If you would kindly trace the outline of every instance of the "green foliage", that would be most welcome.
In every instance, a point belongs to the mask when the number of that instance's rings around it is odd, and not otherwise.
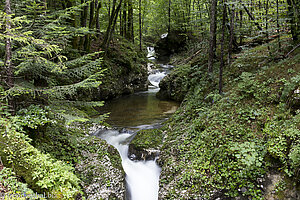
[[[38,199],[35,194],[32,190],[28,188],[27,184],[25,184],[21,182],[16,178],[16,174],[12,171],[12,169],[4,167],[0,172],[0,181],[3,185],[3,186],[9,190],[10,191],[4,194],[8,197],[12,197],[14,195],[19,196],[21,197],[17,199],[24,200],[25,200],[25,196],[30,196],[32,200],[33,199]]]
[[[205,198],[210,198],[214,195],[222,194],[229,198],[243,197],[250,199],[262,199],[264,191],[261,186],[261,180],[272,167],[292,178],[295,183],[299,181],[299,107],[297,107],[298,94],[296,91],[299,86],[296,72],[299,68],[299,59],[298,55],[275,64],[271,62],[266,65],[261,55],[256,55],[257,59],[247,66],[246,57],[242,52],[224,76],[225,92],[223,96],[214,92],[215,82],[211,77],[205,76],[200,66],[198,72],[190,73],[189,85],[190,89],[178,112],[174,115],[165,129],[166,133],[161,151],[161,158],[163,165],[163,170],[161,176],[162,192],[165,198],[188,198],[192,199]],[[263,46],[247,51],[246,55],[250,52],[254,54],[257,49],[259,53],[267,47]],[[245,63],[241,69],[236,63]],[[194,72],[192,67],[189,72]],[[206,65],[202,68],[206,70]],[[287,97],[283,97],[286,93]]]
[[[17,112],[17,117],[19,118],[18,122],[20,122],[19,126],[25,126],[33,129],[37,129],[38,127],[43,126],[48,123],[52,123],[53,121],[48,116],[48,112],[49,108],[45,107],[44,109],[37,105],[31,105],[27,108],[22,109]]]
[[[243,72],[240,77],[241,81],[239,81],[238,85],[238,89],[243,97],[251,97],[256,90],[256,86],[257,86],[255,79],[255,78],[252,73],[247,72]]]
[[[0,155],[3,161],[6,166],[13,166],[16,174],[23,177],[27,184],[31,185],[32,189],[42,193],[45,192],[52,196],[52,199],[69,199],[74,197],[80,193],[79,179],[73,174],[74,168],[60,161],[55,160],[46,154],[43,154],[31,145],[30,144],[30,139],[21,131],[21,127],[17,126],[19,118],[4,118],[0,118],[1,123],[0,132],[1,130],[0,140],[1,144],[0,151]]]

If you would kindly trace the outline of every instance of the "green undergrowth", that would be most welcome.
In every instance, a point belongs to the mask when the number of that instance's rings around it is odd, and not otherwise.
[[[70,199],[74,198],[82,192],[79,185],[79,180],[74,173],[74,168],[70,165],[52,158],[49,154],[45,154],[35,148],[31,144],[31,140],[25,133],[20,125],[19,117],[10,117],[2,111],[0,119],[1,123],[0,130],[0,141],[1,145],[0,152],[1,159],[5,167],[12,168],[15,173],[24,180],[29,187],[39,194],[47,194],[48,199]]]
[[[242,196],[253,199],[263,199],[264,192],[263,185],[263,179],[269,171],[274,170],[285,175],[295,186],[299,185],[300,147],[300,114],[299,110],[300,60],[299,50],[293,53],[291,57],[280,60],[273,59],[274,53],[269,55],[266,44],[252,49],[244,51],[238,55],[231,66],[226,68],[224,77],[225,91],[224,95],[219,95],[217,89],[217,73],[211,76],[206,75],[206,65],[194,65],[190,67],[189,91],[180,108],[165,127],[164,142],[161,151],[162,173],[160,183],[162,197],[168,199],[226,198]]]
[[[4,167],[0,172],[0,190],[1,188],[3,192],[3,187],[6,193],[0,193],[0,197],[2,197],[6,200],[12,199],[17,200],[25,200],[29,198],[32,199],[41,199],[39,200],[45,199],[44,195],[38,194],[33,191],[29,189],[27,184],[23,183],[18,179],[16,175],[12,170],[12,169]]]
[[[111,181],[105,163],[108,163],[115,169],[122,172],[121,160],[117,151],[103,140],[89,136],[89,129],[93,124],[86,122],[75,122],[68,124],[63,121],[59,118],[55,118],[56,115],[48,107],[32,106],[29,108],[21,110],[13,117],[6,111],[6,107],[2,105],[0,118],[1,122],[0,131],[0,157],[4,164],[5,168],[11,170],[22,181],[19,189],[15,187],[5,195],[24,193],[23,185],[28,185],[29,195],[31,190],[36,194],[46,194],[47,199],[76,199],[78,195],[84,195],[81,191],[83,190],[82,186],[90,184],[93,179],[95,179],[94,175],[89,176],[88,172],[92,174],[96,171],[101,181],[99,184]],[[80,166],[84,163],[80,171],[75,171],[75,166]],[[94,161],[102,165],[95,166]]]

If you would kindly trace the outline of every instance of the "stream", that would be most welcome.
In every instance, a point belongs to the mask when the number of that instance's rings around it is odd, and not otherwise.
[[[133,161],[128,156],[128,147],[130,142],[135,135],[136,131],[144,129],[151,129],[160,127],[162,122],[166,120],[170,115],[176,111],[179,105],[177,102],[156,99],[156,94],[159,90],[159,83],[170,71],[173,66],[160,64],[158,68],[153,68],[154,65],[149,63],[148,66],[149,72],[148,79],[150,83],[147,91],[139,92],[134,94],[121,97],[107,102],[101,109],[103,113],[110,113],[109,118],[105,121],[117,129],[115,130],[103,130],[95,132],[97,136],[107,141],[108,143],[116,148],[121,156],[123,168],[126,174],[126,187],[127,191],[126,200],[158,200],[159,178],[161,169],[157,164],[155,160],[141,161]],[[155,52],[153,47],[148,47],[148,59],[155,62]],[[118,131],[118,129],[122,129],[127,131]]]

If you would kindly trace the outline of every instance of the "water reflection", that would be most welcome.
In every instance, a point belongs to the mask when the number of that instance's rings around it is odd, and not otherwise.
[[[122,127],[126,128],[138,126],[146,124],[153,124],[161,122],[171,114],[175,112],[179,105],[177,102],[171,101],[165,101],[157,99],[154,92],[149,91],[121,97],[108,102],[106,102],[105,106],[100,108],[101,113],[106,113],[110,112],[110,117],[105,121],[108,123],[116,127]]]

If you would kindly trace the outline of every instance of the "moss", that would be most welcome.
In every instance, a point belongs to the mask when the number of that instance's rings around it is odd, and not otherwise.
[[[132,145],[134,149],[139,150],[153,149],[157,149],[162,145],[163,139],[163,131],[158,129],[151,129],[147,130],[140,130],[131,142],[131,146]]]

